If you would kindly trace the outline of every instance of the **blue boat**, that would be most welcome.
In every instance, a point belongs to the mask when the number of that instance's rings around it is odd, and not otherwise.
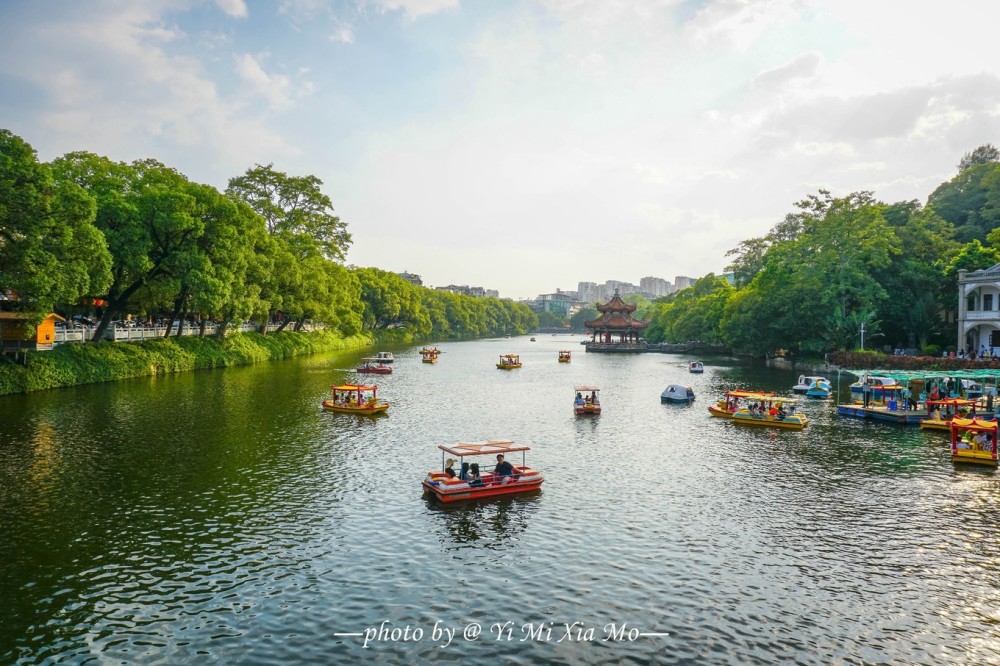
[[[676,384],[672,384],[667,386],[665,390],[661,393],[661,403],[686,404],[692,403],[695,399],[695,395],[692,388]]]

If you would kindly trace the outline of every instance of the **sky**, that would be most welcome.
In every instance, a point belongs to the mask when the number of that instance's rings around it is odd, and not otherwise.
[[[499,290],[501,297],[521,299],[597,281],[722,274],[740,241],[764,235],[809,195],[826,188],[836,197],[867,189],[884,202],[919,200],[955,175],[962,155],[985,143],[1000,144],[1000,68],[995,35],[1000,3],[966,0],[943,3],[896,0],[182,0],[3,0],[0,4],[0,125],[29,142],[43,162],[80,149],[125,162],[153,157],[195,181],[220,188],[258,163],[295,176],[315,175],[353,237],[346,264],[421,275],[426,286],[461,284]]]

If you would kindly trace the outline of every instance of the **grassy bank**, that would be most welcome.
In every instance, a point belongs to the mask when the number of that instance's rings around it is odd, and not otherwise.
[[[24,366],[8,361],[0,361],[0,396],[85,384],[211,368],[245,365],[329,351],[357,349],[375,344],[369,333],[346,338],[324,331],[311,332],[284,332],[276,334],[238,333],[221,340],[211,337],[184,336],[135,342],[104,342],[96,344],[64,344],[51,351],[30,353]]]

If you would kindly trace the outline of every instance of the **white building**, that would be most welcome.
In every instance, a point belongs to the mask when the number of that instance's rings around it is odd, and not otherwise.
[[[957,348],[980,351],[982,347],[992,348],[990,353],[995,354],[1000,350],[1000,263],[989,268],[975,271],[958,270],[958,335]]]

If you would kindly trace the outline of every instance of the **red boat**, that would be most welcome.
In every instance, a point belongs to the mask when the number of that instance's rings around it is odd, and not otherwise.
[[[356,370],[359,373],[376,374],[391,374],[393,371],[393,367],[385,362],[375,357],[367,357],[362,359],[362,363],[358,366]]]
[[[442,502],[452,502],[521,493],[538,490],[544,480],[542,474],[537,470],[527,467],[525,461],[525,452],[531,449],[527,446],[519,446],[508,440],[491,440],[486,442],[464,443],[437,446],[442,452],[442,465],[440,470],[429,471],[422,483],[425,492]],[[522,452],[521,465],[512,465],[513,474],[508,476],[500,476],[495,473],[495,464],[489,471],[481,470],[479,482],[469,474],[462,478],[465,457],[485,457],[490,461],[483,466],[494,464],[498,454],[506,454]],[[445,471],[445,455],[456,456],[461,472],[451,478]]]

